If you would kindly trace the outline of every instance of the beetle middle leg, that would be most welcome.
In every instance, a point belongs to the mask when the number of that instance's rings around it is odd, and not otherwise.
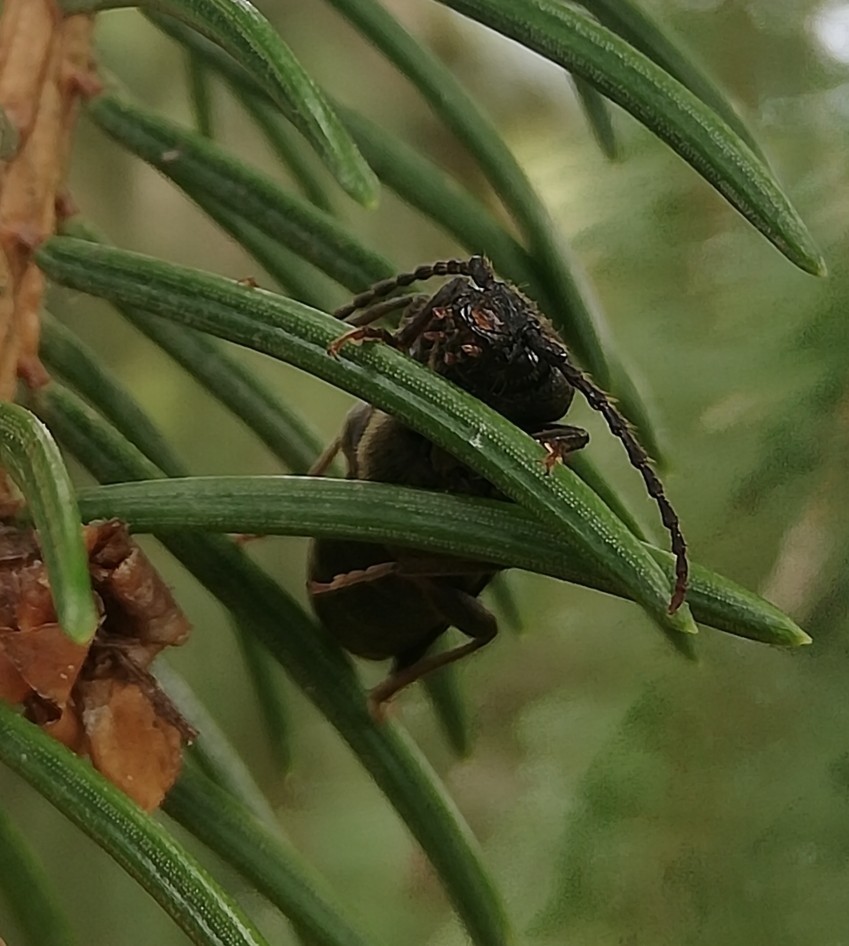
[[[337,436],[322,452],[309,469],[306,475],[321,477],[326,473],[338,454],[341,448],[341,437]]]
[[[569,425],[554,424],[535,432],[530,435],[545,448],[548,454],[544,461],[546,471],[550,472],[559,460],[564,463],[568,455],[585,447],[589,442],[589,433],[581,428]]]
[[[349,325],[356,326],[364,326],[369,325],[381,318],[400,309],[406,309],[414,303],[422,304],[428,302],[428,296],[420,294],[410,294],[402,296],[398,296],[372,305],[360,312],[343,316],[341,314],[348,310],[344,306],[333,314]]]
[[[366,403],[360,403],[349,411],[342,431],[325,449],[309,469],[307,475],[312,476],[323,476],[327,471],[340,451],[347,462],[346,479],[359,479],[359,465],[358,446],[375,412],[375,407]]]
[[[392,671],[386,679],[371,690],[368,697],[368,708],[373,718],[378,722],[385,720],[385,704],[402,689],[435,670],[457,661],[480,649],[495,638],[498,629],[496,618],[476,597],[465,591],[438,581],[424,579],[417,583],[443,615],[446,621],[471,639],[467,642],[442,653],[426,656],[426,652],[434,640],[430,640],[396,657]]]

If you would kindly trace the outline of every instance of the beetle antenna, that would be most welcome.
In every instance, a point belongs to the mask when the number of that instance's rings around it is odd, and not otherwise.
[[[334,311],[333,316],[341,320],[347,319],[352,313],[369,306],[374,302],[387,296],[397,289],[407,287],[415,282],[428,280],[432,278],[453,275],[461,275],[471,277],[482,289],[490,284],[494,275],[489,263],[482,256],[474,256],[468,260],[454,259],[444,260],[422,265],[409,272],[400,274],[378,282],[352,298],[350,302]]]
[[[669,606],[669,614],[678,610],[685,598],[689,571],[686,543],[681,530],[678,517],[667,497],[660,479],[651,465],[648,455],[624,417],[600,388],[571,362],[566,351],[559,347],[548,349],[557,361],[567,381],[583,395],[591,407],[602,414],[611,432],[622,442],[631,463],[641,474],[649,494],[655,501],[659,509],[662,521],[671,536],[671,548],[674,555],[676,580]]]

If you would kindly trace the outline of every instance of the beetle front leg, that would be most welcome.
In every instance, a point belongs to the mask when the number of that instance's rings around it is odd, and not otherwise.
[[[398,656],[395,660],[392,672],[386,679],[371,690],[368,697],[368,708],[375,721],[381,724],[386,718],[385,704],[402,689],[435,670],[455,662],[477,651],[495,638],[498,630],[496,618],[476,597],[459,589],[432,581],[421,581],[421,587],[443,614],[447,621],[471,639],[466,643],[439,654],[425,656],[425,652],[433,641]]]
[[[327,348],[328,354],[335,357],[345,344],[374,340],[382,341],[404,351],[410,346],[407,336],[411,334],[410,324],[417,326],[424,320],[423,315],[429,297],[420,295],[411,295],[375,305],[351,318],[348,324],[356,326],[332,342]],[[382,327],[372,325],[371,323],[400,307],[406,307],[405,324],[394,333]],[[346,312],[346,306],[336,312]]]
[[[351,343],[372,340],[382,341],[394,347],[396,344],[394,335],[385,328],[373,326],[361,326],[352,329],[337,338],[327,346],[327,351],[329,355],[336,357],[343,346]]]

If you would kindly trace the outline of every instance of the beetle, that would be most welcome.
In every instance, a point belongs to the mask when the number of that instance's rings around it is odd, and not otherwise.
[[[643,447],[608,396],[574,365],[563,342],[532,302],[514,286],[498,279],[486,258],[476,255],[467,260],[442,260],[375,284],[333,314],[353,326],[327,348],[333,356],[349,343],[377,339],[389,343],[483,401],[539,441],[546,449],[546,469],[588,444],[589,434],[580,428],[558,423],[578,390],[603,417],[612,433],[619,438],[658,506],[676,558],[676,580],[669,607],[672,614],[685,599],[688,571],[686,546],[677,517]],[[496,619],[477,597],[498,570],[492,565],[358,541],[314,538],[310,546],[308,590],[315,612],[328,632],[350,653],[373,660],[394,659],[390,675],[369,693],[369,706],[375,718],[382,718],[384,704],[400,690],[429,672],[474,652],[496,637]],[[351,409],[342,431],[309,472],[322,475],[340,450],[347,461],[347,477],[484,497],[503,498],[488,481],[396,418],[365,403]],[[452,625],[465,634],[469,641],[439,654],[427,655],[431,645]],[[394,296],[395,291],[432,277],[453,277],[431,296],[420,294]],[[399,329],[393,332],[372,324],[383,316],[403,308]]]

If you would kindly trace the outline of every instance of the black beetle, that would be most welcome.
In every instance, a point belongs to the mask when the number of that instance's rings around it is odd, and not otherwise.
[[[487,259],[476,255],[468,260],[441,260],[376,284],[334,314],[355,326],[329,346],[331,355],[350,342],[381,338],[480,399],[541,442],[548,450],[547,467],[586,445],[590,436],[580,428],[554,423],[567,412],[577,389],[604,417],[611,431],[622,441],[632,464],[640,471],[670,533],[676,560],[676,582],[669,609],[672,613],[684,601],[688,571],[686,548],[677,517],[643,448],[611,400],[573,364],[562,341],[532,303],[515,287],[497,279]],[[308,588],[316,613],[327,630],[348,652],[371,659],[395,659],[390,676],[370,692],[370,708],[379,719],[386,700],[422,675],[479,649],[498,633],[495,618],[476,598],[496,572],[495,566],[356,541],[317,538],[311,544]],[[348,462],[347,477],[496,498],[498,493],[486,480],[392,416],[363,403],[350,412],[342,432],[311,471],[320,476],[340,449]],[[398,289],[437,276],[455,276],[432,295],[390,296]],[[468,643],[429,657],[428,648],[452,625],[471,638]],[[398,308],[404,310],[399,329],[393,333],[371,323]]]

